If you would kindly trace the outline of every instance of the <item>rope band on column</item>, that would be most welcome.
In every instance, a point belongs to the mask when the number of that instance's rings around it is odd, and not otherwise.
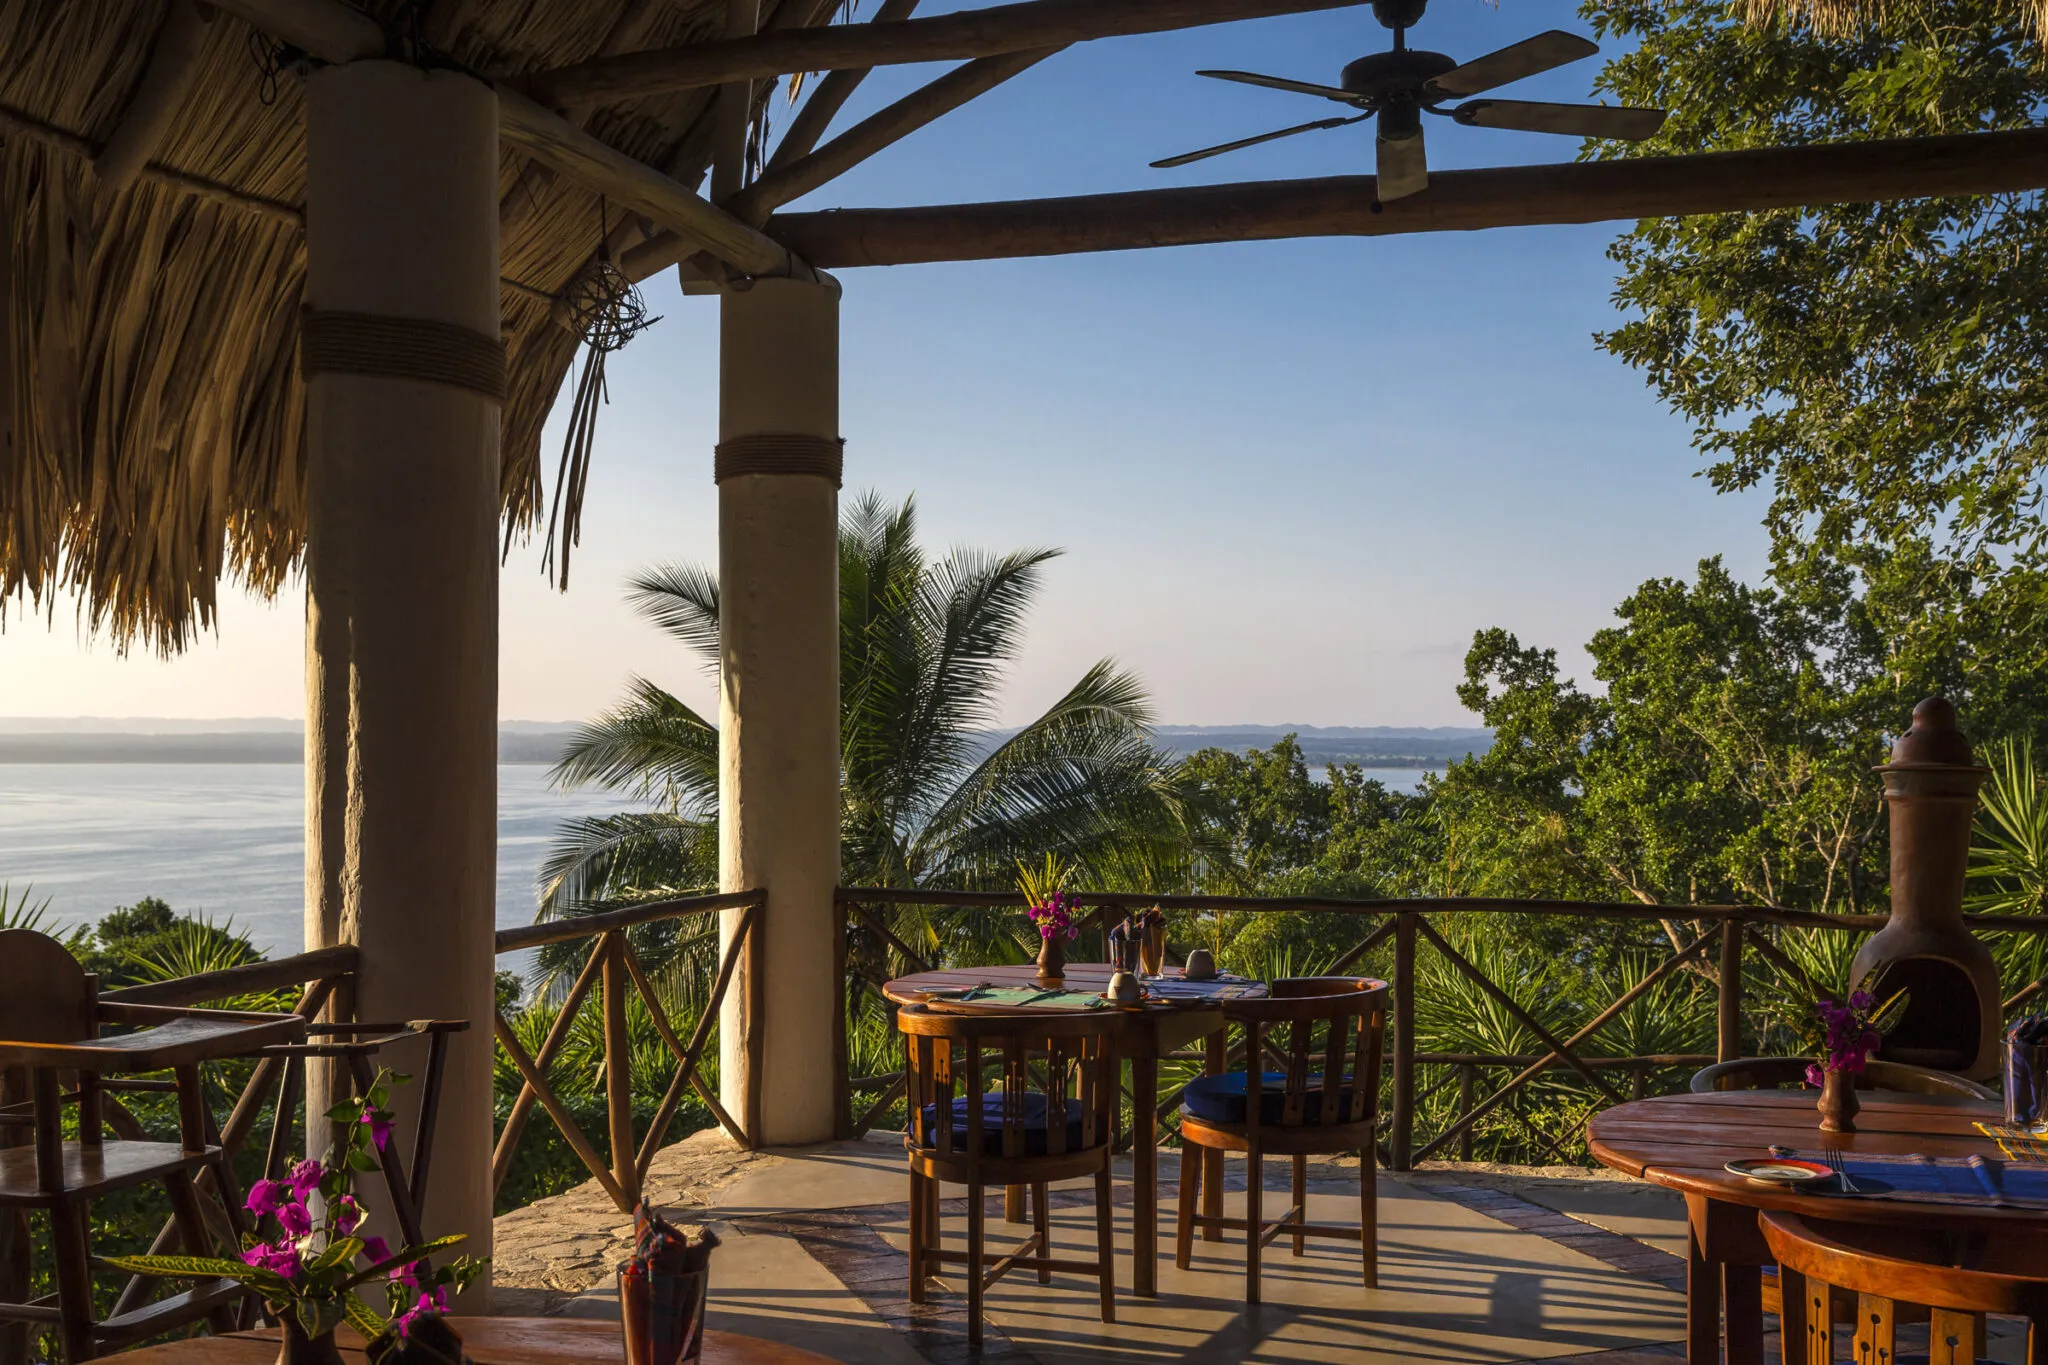
[[[715,446],[714,481],[721,483],[733,476],[753,474],[788,475],[812,475],[828,478],[836,489],[842,481],[844,439],[793,433],[764,433],[731,438]]]
[[[461,388],[501,403],[508,391],[506,347],[501,339],[461,325],[409,317],[307,309],[301,314],[300,369],[305,379],[324,373],[419,379]]]

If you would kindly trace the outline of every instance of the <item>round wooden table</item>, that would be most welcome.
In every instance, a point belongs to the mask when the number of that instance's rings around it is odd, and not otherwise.
[[[1116,1006],[1129,1019],[1117,1042],[1120,1054],[1131,1061],[1134,1118],[1132,1135],[1133,1294],[1155,1298],[1158,1248],[1157,1156],[1160,1058],[1205,1037],[1209,1039],[1206,1071],[1216,1075],[1224,1069],[1223,1022],[1220,1001],[1184,998],[1152,1000],[1138,1006]],[[887,982],[883,994],[897,1004],[923,1004],[941,1010],[1013,1012],[1014,1006],[955,1001],[930,1001],[930,994],[981,985],[1026,987],[1038,984],[1034,964],[929,971]],[[1067,989],[1099,994],[1106,989],[1113,969],[1106,964],[1069,962],[1065,968]],[[1205,1211],[1220,1217],[1223,1185],[1222,1152],[1205,1153],[1204,1187]],[[1012,1191],[1006,1205],[1014,1222],[1022,1217],[1021,1191]],[[1243,999],[1265,995],[1264,984],[1252,982]]]
[[[618,1322],[560,1318],[480,1317],[451,1316],[449,1322],[463,1338],[465,1352],[479,1365],[623,1365],[625,1352]],[[127,1365],[272,1365],[278,1352],[278,1331],[274,1329],[189,1338],[122,1353],[118,1358]],[[705,1330],[700,1365],[837,1365],[830,1358],[802,1349],[746,1335]],[[352,1364],[365,1359],[359,1338],[345,1328],[336,1335],[345,1360]]]
[[[1588,1145],[1594,1157],[1613,1169],[1680,1191],[1686,1197],[1689,1223],[1687,1357],[1697,1365],[1721,1361],[1721,1317],[1725,1310],[1728,1365],[1756,1365],[1764,1359],[1760,1269],[1774,1260],[1757,1226],[1757,1210],[1791,1210],[1828,1220],[1928,1227],[2038,1241],[2044,1274],[2048,1274],[2048,1214],[2033,1211],[1807,1193],[1748,1180],[1723,1169],[1726,1161],[1767,1156],[1773,1143],[1808,1154],[1833,1148],[1848,1153],[2003,1158],[1996,1142],[1976,1129],[1977,1120],[2003,1120],[1999,1106],[1960,1097],[1911,1095],[1881,1091],[1863,1091],[1854,1134],[1820,1133],[1814,1091],[1731,1091],[1665,1096],[1623,1104],[1596,1115],[1588,1124]]]

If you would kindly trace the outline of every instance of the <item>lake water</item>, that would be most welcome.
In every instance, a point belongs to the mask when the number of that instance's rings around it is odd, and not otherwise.
[[[303,787],[300,767],[282,764],[77,764],[0,764],[0,882],[50,900],[49,918],[62,927],[95,920],[110,909],[154,894],[180,910],[231,922],[271,955],[298,951],[302,943],[303,869]],[[565,820],[614,813],[633,803],[603,792],[558,793],[548,789],[545,764],[501,764],[496,922],[501,928],[533,921],[537,872]],[[1373,769],[1366,772],[1396,790],[1413,791],[1424,773],[1418,769]]]
[[[300,767],[282,764],[0,764],[0,881],[50,900],[49,918],[67,927],[153,894],[177,909],[231,922],[271,955],[298,951],[302,944],[303,870],[303,781]],[[560,794],[547,788],[545,764],[500,765],[497,924],[502,927],[533,921],[536,874],[562,823],[581,816],[617,813],[634,803],[601,791]]]

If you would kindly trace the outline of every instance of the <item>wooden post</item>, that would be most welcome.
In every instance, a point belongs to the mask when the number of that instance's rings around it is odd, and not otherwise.
[[[1732,916],[1724,920],[1720,947],[1719,982],[1717,1005],[1718,1040],[1717,1058],[1724,1063],[1741,1057],[1741,1031],[1742,985],[1741,980],[1743,920]]]
[[[359,945],[355,1017],[468,1019],[474,1027],[451,1038],[425,1224],[437,1234],[465,1234],[467,1255],[491,1254],[494,966],[500,436],[503,360],[498,250],[499,104],[490,86],[464,72],[372,59],[322,67],[306,79],[306,309],[300,321],[300,357],[306,375],[308,675],[316,702],[309,719],[308,845],[309,947],[323,947],[328,933]],[[402,1087],[392,1098],[410,1137],[418,1087]],[[422,1042],[379,1060],[413,1071],[425,1057]],[[487,1310],[487,1280],[465,1293],[458,1312]],[[387,1211],[373,1210],[372,1232],[394,1236]]]
[[[1411,1169],[1415,1092],[1415,977],[1416,913],[1402,911],[1396,918],[1393,992],[1395,1011],[1395,1042],[1393,1064],[1393,1110],[1389,1144],[1392,1169],[1403,1171]]]
[[[840,1007],[833,1021],[833,1061],[835,1100],[835,1138],[846,1141],[854,1136],[854,1120],[848,1052],[847,1018],[858,997],[858,990],[849,973],[845,909],[835,902],[833,912],[834,970]]]
[[[632,1123],[631,1086],[631,1043],[627,1020],[627,971],[624,955],[623,930],[605,935],[601,988],[603,1013],[604,1061],[611,1162],[614,1178],[629,1203],[638,1203],[638,1173]]]
[[[1458,1096],[1458,1112],[1461,1117],[1472,1109],[1476,1066],[1468,1062],[1459,1065]],[[1459,1160],[1469,1162],[1474,1159],[1474,1141],[1472,1128],[1468,1125],[1460,1136],[1459,1145]]]

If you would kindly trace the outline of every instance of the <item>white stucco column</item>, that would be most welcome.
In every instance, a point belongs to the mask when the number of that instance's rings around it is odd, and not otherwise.
[[[834,1130],[833,1028],[842,995],[834,964],[833,895],[839,872],[839,735],[837,510],[840,464],[838,413],[838,285],[767,279],[722,298],[720,446],[717,455],[720,513],[721,725],[721,890],[767,889],[757,976],[764,986],[757,1010],[749,1009],[746,970],[737,974],[721,1018],[721,1102],[744,1125],[751,1107],[759,1116],[757,1139],[776,1146],[829,1140]],[[746,1042],[749,1021],[761,1029],[758,1075],[750,1074]],[[727,911],[723,935],[732,934],[739,914]]]
[[[496,766],[499,438],[504,361],[499,335],[497,106],[490,87],[464,74],[372,60],[319,70],[308,79],[307,295],[300,356],[308,378],[308,889],[308,946],[336,936],[362,949],[354,1010],[363,1021],[466,1018],[472,1027],[452,1041],[422,1222],[428,1235],[467,1233],[466,1254],[490,1254]],[[419,1075],[424,1047],[379,1060]],[[361,1182],[374,1202],[380,1182]],[[488,1291],[471,1291],[472,1312]]]

